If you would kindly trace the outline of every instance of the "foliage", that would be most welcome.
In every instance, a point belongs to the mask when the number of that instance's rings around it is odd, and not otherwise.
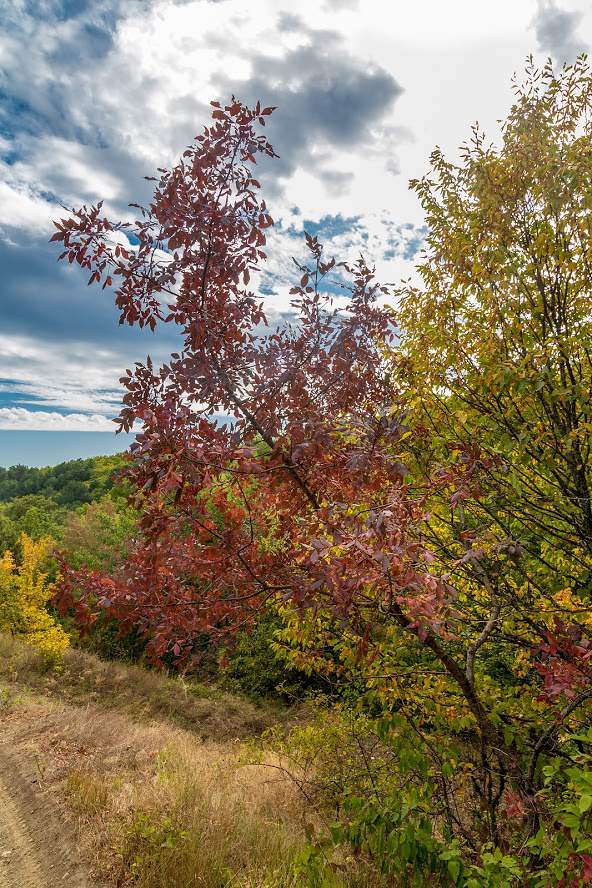
[[[288,705],[301,701],[308,695],[315,691],[328,690],[331,686],[318,675],[308,673],[291,664],[277,649],[276,635],[281,629],[283,622],[277,612],[270,610],[257,620],[249,631],[241,632],[238,636],[236,644],[230,651],[227,661],[217,680],[231,691],[243,693],[253,701],[276,700]]]
[[[308,829],[310,845],[301,862],[301,871],[313,885],[328,868],[338,875],[343,864],[343,845],[350,846],[355,858],[392,884],[418,885],[433,884],[444,885],[455,884],[461,873],[466,874],[459,845],[452,837],[446,823],[436,832],[429,812],[439,791],[438,774],[428,750],[411,730],[404,718],[374,720],[359,711],[355,712],[338,706],[329,713],[325,707],[317,708],[315,720],[286,733],[279,730],[268,732],[267,740],[277,759],[277,765],[301,791],[319,816],[330,824],[327,830]],[[450,763],[456,753],[454,748],[441,752]]]
[[[592,315],[590,241],[592,126],[589,113],[592,96],[592,81],[584,58],[556,78],[549,65],[540,73],[530,65],[525,85],[517,90],[517,100],[503,126],[501,147],[489,146],[477,129],[459,167],[447,162],[438,150],[432,156],[432,174],[415,183],[430,229],[421,271],[423,287],[405,289],[397,317],[406,351],[412,358],[410,402],[416,420],[436,431],[431,443],[438,456],[457,439],[465,449],[473,440],[483,454],[503,460],[504,470],[485,480],[488,495],[472,500],[468,490],[458,490],[457,525],[464,524],[466,550],[476,559],[473,536],[482,548],[482,528],[486,525],[487,555],[505,575],[504,598],[536,600],[550,618],[555,612],[567,622],[588,606],[590,592],[592,557],[591,465],[590,461],[592,362],[589,350]],[[434,543],[451,550],[457,542],[449,521],[434,530]]]
[[[0,504],[0,554],[11,551],[17,564],[22,560],[21,537],[23,533],[35,541],[50,538],[59,546],[71,565],[92,569],[111,570],[125,558],[136,525],[137,517],[135,510],[126,506],[126,486],[116,486],[114,481],[125,460],[120,456],[100,457],[87,460],[77,460],[44,469],[29,469],[18,466],[3,472],[11,481],[14,499]],[[122,638],[119,625],[113,621],[98,620],[84,643],[108,658],[139,659],[147,643],[132,632]],[[54,582],[56,573],[55,563],[47,562],[48,578]],[[69,497],[68,491],[72,492],[74,483],[82,486],[80,496]],[[0,491],[8,489],[0,480]],[[25,492],[33,489],[40,491],[35,493]],[[71,628],[66,620],[65,628]]]
[[[536,888],[545,888],[549,883],[564,888],[580,884],[580,879],[586,884],[592,880],[592,755],[580,753],[574,756],[574,763],[566,769],[560,759],[553,759],[543,769],[544,780],[540,795],[547,811],[548,829],[541,827],[537,833],[529,839],[528,848],[539,860],[544,861],[545,877],[535,881]],[[589,748],[592,741],[592,728],[583,735],[565,738],[572,743]],[[513,802],[513,815],[520,817],[528,816],[525,803],[517,797]]]
[[[61,543],[71,534],[80,536],[82,532],[73,516],[75,512],[82,510],[81,515],[86,514],[85,509],[90,506],[89,516],[97,518],[92,529],[102,538],[100,545],[101,559],[94,551],[95,541],[91,539],[91,520],[85,540],[81,540],[80,553],[97,566],[108,567],[113,557],[107,554],[107,547],[112,545],[114,552],[120,552],[121,540],[108,539],[105,525],[110,522],[119,525],[124,521],[126,493],[125,486],[117,481],[117,472],[126,464],[122,455],[71,461],[42,469],[17,466],[0,470],[0,553],[10,550],[19,558],[20,534],[24,532],[35,541],[48,536]],[[75,565],[81,559],[72,552],[72,544],[66,539],[65,546]],[[103,519],[98,518],[98,512],[104,513]],[[91,504],[101,502],[95,509]],[[81,485],[76,490],[72,485]]]
[[[60,536],[59,550],[70,565],[91,570],[111,571],[123,562],[130,548],[137,524],[137,515],[134,509],[126,506],[123,500],[105,496],[99,501],[85,505],[66,514]],[[87,633],[78,639],[78,644],[108,659],[122,659],[137,662],[142,659],[147,643],[132,626],[123,631],[119,622],[100,615]]]
[[[55,540],[60,540],[63,533],[63,528],[67,513],[66,509],[58,506],[53,500],[37,494],[30,494],[0,505],[0,554],[8,550],[12,551],[17,559],[20,557],[20,537],[23,532],[33,540],[49,537]]]
[[[27,494],[0,505],[0,554],[11,552],[17,565],[21,563],[23,556],[21,545],[22,534],[35,541],[51,539],[65,554],[70,564],[80,567],[109,570],[122,561],[128,549],[129,540],[133,535],[137,519],[135,510],[128,508],[120,497],[104,496],[101,500],[72,508],[61,506],[50,496],[38,494]],[[117,622],[98,619],[83,644],[109,658],[139,659],[147,643],[132,631],[122,638]],[[46,567],[49,581],[54,582],[56,577],[55,561],[48,560]],[[66,619],[63,624],[68,631],[71,627]],[[102,467],[108,472],[113,464]]]
[[[34,495],[54,500],[58,505],[71,508],[96,500],[108,493],[111,497],[125,496],[125,491],[117,486],[112,476],[125,465],[124,454],[68,461],[52,467],[37,468],[18,465],[7,468],[0,467],[0,502],[6,502],[16,498]]]
[[[137,517],[135,510],[126,507],[124,502],[106,498],[84,506],[78,510],[69,512],[65,518],[62,536],[61,550],[71,565],[77,567],[85,566],[92,570],[112,570],[127,556],[136,527]]]
[[[559,758],[543,768],[545,777],[540,797],[545,813],[538,832],[529,839],[526,856],[506,853],[513,835],[520,832],[532,800],[510,793],[504,802],[504,840],[499,848],[482,844],[479,855],[466,855],[445,818],[436,825],[429,812],[444,802],[446,788],[441,779],[450,777],[462,753],[462,741],[454,746],[431,747],[418,738],[408,720],[397,716],[374,720],[359,711],[319,706],[312,721],[287,732],[275,727],[263,737],[275,756],[274,765],[300,790],[317,816],[329,826],[324,829],[308,828],[309,846],[300,858],[300,874],[315,886],[328,870],[338,875],[343,864],[343,844],[352,848],[356,857],[393,883],[419,887],[427,884],[497,888],[567,886],[586,884],[592,868],[590,821],[592,814],[592,763],[590,755],[578,755],[566,772]],[[454,787],[454,817],[462,817],[467,827],[480,811],[471,808],[471,795],[467,793],[466,781]],[[269,764],[263,747],[252,744],[249,760]],[[592,730],[583,735],[566,738],[567,744],[591,744]]]
[[[367,712],[382,711],[377,736],[394,747],[399,776],[425,772],[410,806],[396,794],[352,796],[335,836],[356,848],[361,842],[388,867],[414,866],[418,877],[442,875],[474,885],[545,884],[547,863],[528,842],[554,828],[546,806],[576,760],[568,738],[586,721],[592,690],[592,648],[589,603],[592,538],[590,479],[589,247],[592,194],[589,172],[592,80],[583,60],[558,74],[530,69],[504,127],[502,148],[487,148],[478,134],[457,168],[435,152],[433,176],[416,183],[430,225],[421,289],[407,289],[396,317],[402,336],[397,346],[391,310],[365,261],[349,265],[325,259],[318,239],[305,235],[311,257],[292,290],[294,322],[268,331],[262,305],[247,286],[264,259],[265,230],[272,224],[251,169],[257,155],[275,156],[272,148],[255,130],[272,110],[214,103],[213,124],[156,185],[154,200],[135,225],[109,222],[98,207],[83,208],[58,224],[54,239],[105,288],[117,280],[116,299],[124,323],[179,325],[184,347],[159,369],[149,360],[126,374],[121,429],[144,422],[125,473],[141,513],[140,536],[125,562],[109,576],[63,564],[57,602],[85,627],[101,613],[146,635],[154,662],[171,655],[178,668],[191,668],[196,658],[195,639],[205,633],[214,639],[248,623],[270,603],[294,615],[285,635],[300,660],[362,677]],[[529,810],[521,823],[505,816],[518,797]],[[577,850],[572,884],[584,880],[587,862]],[[549,758],[559,754],[560,764],[541,796]],[[403,850],[408,823],[417,837],[409,858]],[[212,418],[219,412],[232,416],[227,426]]]
[[[0,630],[20,637],[41,652],[46,663],[52,665],[58,663],[68,645],[68,637],[64,631],[46,611],[45,606],[52,594],[52,587],[47,584],[47,575],[42,569],[52,541],[47,539],[35,542],[23,533],[20,540],[22,556],[20,563],[16,566],[12,552],[6,552],[0,561]]]

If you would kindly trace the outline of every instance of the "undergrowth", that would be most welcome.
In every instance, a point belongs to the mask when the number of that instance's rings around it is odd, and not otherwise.
[[[308,866],[310,831],[322,830],[326,812],[306,798],[285,765],[257,735],[274,722],[274,715],[287,719],[286,711],[266,709],[208,687],[122,663],[105,663],[85,652],[69,649],[59,670],[48,671],[33,650],[0,635],[0,705],[20,709],[20,718],[27,720],[27,748],[36,747],[46,766],[45,781],[54,772],[78,825],[79,841],[98,881],[114,888],[305,888],[384,888],[387,884],[378,873],[344,850],[331,865]],[[261,763],[253,762],[253,745],[262,748]]]
[[[220,739],[256,736],[273,725],[288,719],[291,715],[285,707],[254,704],[235,695],[192,680],[123,662],[104,661],[94,654],[75,648],[66,649],[61,667],[50,670],[43,659],[34,649],[0,633],[0,677],[7,681],[67,702],[77,704],[96,703],[106,708],[117,710],[139,721],[163,720],[196,733],[199,737]]]

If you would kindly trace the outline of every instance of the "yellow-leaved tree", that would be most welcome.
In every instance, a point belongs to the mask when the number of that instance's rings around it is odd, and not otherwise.
[[[35,541],[22,532],[20,540],[22,555],[20,564],[16,564],[12,553],[8,550],[0,560],[0,630],[20,638],[40,651],[47,662],[53,664],[58,663],[69,643],[67,634],[48,612],[45,607],[53,592],[53,587],[47,581],[47,574],[41,569],[53,542],[49,537]]]

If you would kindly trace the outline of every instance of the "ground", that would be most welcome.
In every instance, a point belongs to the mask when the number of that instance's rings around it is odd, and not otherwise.
[[[303,795],[261,740],[261,732],[307,721],[306,708],[290,711],[255,705],[198,682],[118,662],[106,663],[86,651],[69,650],[59,668],[50,672],[32,649],[0,634],[0,888],[132,888],[230,888],[295,888],[294,864],[305,843],[305,827],[314,814]],[[373,885],[357,878],[342,883],[349,888]]]
[[[3,707],[0,723],[0,888],[58,888],[67,884],[69,888],[88,888],[90,883],[77,857],[77,850],[72,828],[44,776],[44,763],[40,760],[35,747],[27,738],[26,729],[22,719]]]

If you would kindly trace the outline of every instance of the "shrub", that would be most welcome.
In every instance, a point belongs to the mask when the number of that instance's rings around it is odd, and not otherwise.
[[[230,690],[244,695],[254,702],[269,700],[281,702],[289,705],[302,700],[313,690],[327,690],[327,683],[314,674],[310,675],[286,662],[274,649],[277,631],[282,625],[281,619],[277,613],[270,611],[262,616],[249,633],[243,633],[221,674],[222,684]]]
[[[68,636],[47,611],[46,605],[52,594],[52,586],[47,583],[47,574],[42,571],[42,565],[48,554],[53,541],[47,538],[36,542],[23,533],[20,539],[22,554],[20,564],[16,564],[12,553],[8,550],[0,560],[0,630],[20,637],[39,651],[48,665],[53,665],[59,662],[69,643]]]

